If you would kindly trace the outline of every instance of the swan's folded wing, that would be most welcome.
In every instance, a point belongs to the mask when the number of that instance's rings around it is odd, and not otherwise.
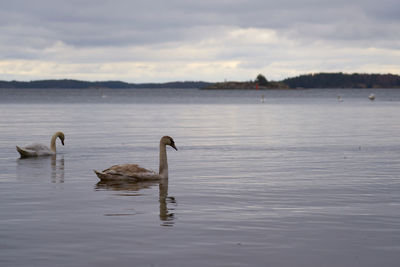
[[[137,177],[138,175],[142,176],[143,175],[150,174],[152,175],[157,174],[154,171],[148,170],[139,166],[135,164],[123,164],[121,165],[115,165],[105,170],[103,170],[103,173],[106,173],[114,175],[128,176]]]
[[[50,151],[49,147],[45,145],[39,143],[35,143],[35,144],[28,145],[22,148],[26,150],[37,151]]]

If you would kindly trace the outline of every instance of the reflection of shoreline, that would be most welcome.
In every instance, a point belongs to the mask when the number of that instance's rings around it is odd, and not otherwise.
[[[136,182],[114,181],[101,181],[96,184],[95,189],[100,190],[102,189],[116,191],[125,191],[125,194],[118,194],[124,196],[141,196],[137,192],[143,189],[147,189],[158,184],[159,186],[159,217],[162,223],[160,224],[163,226],[173,226],[175,217],[174,213],[169,211],[174,210],[174,208],[168,208],[168,204],[173,203],[171,204],[176,205],[175,197],[168,197],[168,179],[164,179],[159,181]]]
[[[17,159],[16,174],[17,178],[21,180],[29,179],[30,180],[37,178],[46,177],[50,176],[50,181],[53,183],[64,183],[65,179],[65,163],[63,154],[57,160],[57,155],[53,155],[49,157],[35,157],[21,158]]]

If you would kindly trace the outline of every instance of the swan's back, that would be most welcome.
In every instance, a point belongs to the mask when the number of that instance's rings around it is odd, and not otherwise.
[[[43,152],[47,151],[49,152],[51,151],[49,147],[43,144],[37,143],[36,143],[23,147],[23,149],[28,150],[36,151],[38,152],[42,151]]]
[[[17,150],[21,156],[22,157],[28,157],[45,156],[54,154],[54,152],[50,150],[50,148],[45,145],[37,143],[23,147],[16,146],[16,147]]]
[[[103,171],[103,172],[114,173],[124,173],[128,175],[133,175],[139,173],[154,173],[154,172],[147,169],[143,168],[136,164],[122,164],[118,165],[115,165]]]
[[[136,164],[122,164],[120,165],[115,165],[111,167],[100,172],[94,170],[97,176],[102,180],[112,180],[125,179],[138,181],[136,180],[142,180],[159,179],[159,175],[153,171],[146,169],[141,167]]]

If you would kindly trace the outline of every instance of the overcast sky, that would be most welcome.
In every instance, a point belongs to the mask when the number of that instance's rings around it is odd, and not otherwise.
[[[0,80],[30,80],[45,79],[118,80],[129,82],[162,82],[182,80],[194,80],[213,81],[254,79],[258,73],[264,74],[268,80],[276,80],[312,72],[344,72],[389,73],[400,74],[400,4],[399,0],[247,0],[89,0],[13,0],[0,2]]]

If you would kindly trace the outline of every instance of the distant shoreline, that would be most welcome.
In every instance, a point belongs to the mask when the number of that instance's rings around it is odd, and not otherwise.
[[[18,81],[0,81],[0,88],[31,89],[99,89],[139,89],[144,88],[148,89],[153,88],[177,88],[175,89],[183,88],[181,89],[190,88],[202,88],[211,85],[212,83],[197,81],[172,82],[162,83],[128,83],[120,81],[99,81],[93,82],[77,80],[65,79],[61,79],[59,80],[39,80],[26,82]]]
[[[400,88],[400,76],[393,74],[360,74],[356,73],[350,74],[345,74],[341,73],[327,73],[307,74],[285,79],[281,81],[267,81],[261,85],[254,81],[232,81],[218,82],[214,83],[201,81],[183,81],[160,83],[128,83],[120,81],[99,81],[93,82],[69,79],[49,80],[39,80],[26,82],[20,81],[0,81],[0,88],[31,89],[39,88],[42,89],[54,89],[58,88],[71,89],[85,89],[94,88],[103,89],[149,89],[153,88],[166,89],[188,89],[221,90],[258,90],[281,89],[336,88]]]

